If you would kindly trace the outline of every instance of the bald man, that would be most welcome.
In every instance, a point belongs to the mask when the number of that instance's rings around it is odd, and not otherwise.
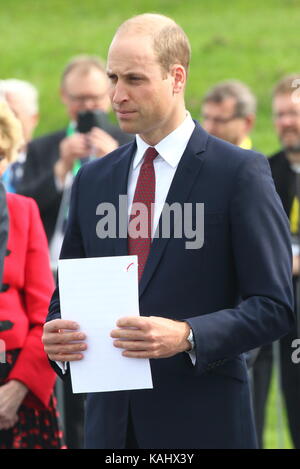
[[[125,132],[137,134],[135,141],[116,150],[106,157],[82,167],[74,183],[69,222],[61,254],[62,259],[135,254],[138,258],[140,316],[120,316],[109,336],[112,344],[127,360],[150,358],[153,382],[153,389],[88,394],[86,413],[86,448],[256,448],[256,440],[251,408],[248,376],[243,353],[286,334],[293,322],[290,243],[287,221],[275,190],[268,163],[262,155],[238,147],[211,136],[194,121],[186,110],[184,96],[190,56],[190,45],[185,33],[173,20],[160,15],[145,14],[130,19],[119,27],[109,49],[107,66],[110,99],[121,127]],[[74,322],[60,319],[59,286],[53,295],[43,338],[46,353],[53,362],[83,361],[89,340]],[[95,214],[100,202],[115,204],[118,220],[129,217],[127,237],[120,228],[116,237],[102,237],[97,228],[101,216]],[[169,217],[168,230],[163,230],[164,217],[175,204],[183,215],[179,224],[177,217]],[[119,194],[127,196],[128,207],[117,206]],[[204,232],[202,213],[204,203]]]

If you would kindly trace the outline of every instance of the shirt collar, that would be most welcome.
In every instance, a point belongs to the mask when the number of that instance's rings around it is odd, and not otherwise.
[[[195,127],[194,123],[189,112],[187,110],[187,115],[183,122],[179,126],[156,145],[155,148],[163,160],[173,167],[177,166],[184,151]],[[137,150],[133,162],[133,170],[141,163],[145,152],[149,145],[138,135],[136,135]]]
[[[251,149],[252,147],[252,142],[250,138],[251,137],[246,136],[243,140],[239,145],[240,148],[245,149]]]

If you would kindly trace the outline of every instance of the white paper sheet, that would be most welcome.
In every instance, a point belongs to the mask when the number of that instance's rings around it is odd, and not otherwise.
[[[117,256],[113,257],[59,260],[58,264],[61,311],[62,318],[77,322],[87,337],[87,350],[83,352],[84,358],[79,361],[70,362],[71,376],[73,392],[78,393],[96,392],[153,388],[149,359],[130,358],[122,356],[122,350],[113,346],[113,340],[110,336],[110,332],[116,328],[116,321],[121,317],[139,315],[138,290],[138,273],[137,256]]]

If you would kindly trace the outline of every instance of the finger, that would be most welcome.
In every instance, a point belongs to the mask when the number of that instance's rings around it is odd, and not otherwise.
[[[122,356],[130,358],[144,358],[142,359],[148,358],[146,359],[155,358],[160,358],[156,352],[147,350],[141,351],[134,351],[126,350],[122,352]]]
[[[59,344],[63,344],[78,341],[76,342],[81,341],[86,339],[86,335],[82,332],[71,332],[60,330],[61,331],[57,331],[54,333],[45,333],[42,338],[42,340],[44,345]]]
[[[147,328],[148,324],[146,320],[145,319],[147,318],[143,318],[139,316],[127,316],[129,317],[125,317],[118,319],[116,323],[117,327],[133,327],[144,330]]]
[[[73,353],[64,353],[66,354],[59,353],[53,354],[48,354],[48,356],[51,361],[60,362],[64,362],[79,361],[83,359],[84,357],[84,355],[83,354]]]
[[[117,338],[137,340],[144,340],[145,338],[145,333],[141,329],[133,328],[118,328],[120,329],[115,329],[111,332],[110,336],[113,338]]]
[[[126,350],[144,351],[148,351],[152,349],[153,345],[148,342],[142,341],[129,341],[117,340],[113,342],[113,345],[118,348],[122,348]]]
[[[58,332],[60,329],[75,330],[79,329],[79,324],[73,321],[60,319],[55,319],[53,320],[48,322],[44,324],[44,331],[51,332]]]
[[[52,345],[54,344],[45,346],[45,350],[48,355],[51,354],[60,354],[79,353],[87,349],[87,345],[83,343],[77,343],[75,344],[67,344],[61,345],[63,344]]]
[[[108,135],[104,130],[99,128],[100,127],[93,127],[89,133],[88,136],[96,135],[97,136],[106,136]]]

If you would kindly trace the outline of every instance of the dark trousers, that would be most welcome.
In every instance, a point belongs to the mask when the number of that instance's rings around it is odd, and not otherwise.
[[[85,399],[85,394],[73,394],[72,389],[71,383],[70,372],[66,378],[65,378],[63,383],[64,387],[63,392],[64,421],[65,433],[65,438],[66,444],[69,449],[82,449],[84,440],[84,415],[85,411],[84,407]]]
[[[282,390],[286,406],[289,426],[293,444],[296,449],[300,449],[300,364],[293,363],[291,357],[294,350],[291,346],[292,342],[298,336],[296,328],[280,340],[280,364],[281,382]],[[270,385],[273,362],[272,344],[262,347],[253,367],[253,400],[257,434],[259,447],[263,448],[263,433],[265,421],[265,417],[266,403]]]
[[[127,430],[125,446],[125,449],[139,449],[139,446],[136,437],[135,430],[133,425],[131,413],[130,406],[129,407],[128,423]]]

